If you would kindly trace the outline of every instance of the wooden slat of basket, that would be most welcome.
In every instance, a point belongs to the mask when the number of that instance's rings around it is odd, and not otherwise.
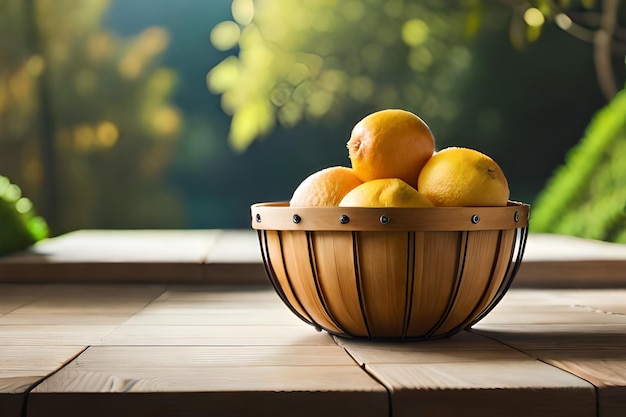
[[[407,287],[411,277],[406,275],[410,272],[407,264],[409,259],[407,248],[408,232],[359,232],[357,244],[359,255],[359,264],[365,308],[372,337],[388,337],[401,335],[403,331],[403,326],[407,300]]]
[[[310,253],[309,243],[306,232],[296,231],[281,232],[282,239],[283,259],[287,275],[292,278],[290,282],[291,287],[296,298],[313,322],[321,327],[337,333],[341,332],[340,328],[329,315],[324,304],[324,300],[320,299],[320,294]]]
[[[281,237],[281,232],[275,231],[266,231],[263,238],[266,239],[265,246],[266,254],[265,254],[268,264],[268,272],[271,276],[271,279],[276,280],[276,288],[284,302],[301,318],[312,325],[313,321],[295,294],[291,282],[290,278],[285,267],[284,256]]]
[[[454,291],[457,273],[457,264],[460,249],[459,232],[441,232],[435,233],[425,232],[416,234],[416,241],[415,245],[416,259],[414,274],[415,279],[410,300],[410,313],[407,331],[407,335],[422,335],[431,333],[437,330],[439,321],[449,303],[451,296]],[[430,275],[442,277],[438,280],[426,279]],[[440,259],[449,259],[445,262],[437,261]]]
[[[348,300],[359,300],[359,285],[355,263],[354,243],[353,234],[349,233],[326,232],[322,231],[315,233],[313,237],[313,245],[316,256],[316,266],[318,274],[320,287],[326,301],[329,312],[337,321],[341,322],[344,330],[351,335],[367,336],[369,333],[361,305],[357,302],[348,302]],[[341,258],[337,258],[337,254],[342,254]],[[338,275],[344,279],[337,279]]]
[[[486,305],[485,299],[489,302],[502,281],[508,260],[508,252],[502,253],[499,246],[500,240],[500,231],[477,231],[467,233],[467,241],[463,264],[460,271],[461,277],[460,285],[451,310],[446,320],[441,326],[438,333],[446,333],[471,320],[481,311],[477,311],[477,305]],[[505,259],[500,261],[498,255]],[[485,293],[492,296],[486,298]]]

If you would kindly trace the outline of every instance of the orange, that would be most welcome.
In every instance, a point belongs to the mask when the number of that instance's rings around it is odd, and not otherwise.
[[[358,186],[345,195],[338,206],[349,207],[433,207],[433,204],[422,194],[413,187],[401,180],[396,178],[389,178],[385,179],[379,179],[366,182]]]
[[[433,155],[425,165],[418,178],[417,187],[435,206],[506,206],[509,196],[509,189],[507,179],[498,164],[490,157],[476,150],[458,147],[451,147],[442,150]]]
[[[415,187],[420,170],[434,152],[435,146],[435,140],[430,129],[423,120],[411,112],[399,109],[386,109],[367,115],[354,126],[347,146],[352,167],[361,180],[366,181],[385,178],[398,178]]]
[[[309,206],[337,206],[341,200],[348,192],[362,183],[351,168],[340,166],[335,166],[320,170],[310,175],[301,182],[294,192],[290,201],[290,206],[298,207]]]

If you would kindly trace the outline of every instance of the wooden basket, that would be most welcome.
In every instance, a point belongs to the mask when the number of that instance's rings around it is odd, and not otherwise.
[[[254,204],[251,208],[252,227],[257,230],[264,264],[269,278],[281,300],[303,321],[336,335],[374,339],[426,339],[449,336],[474,324],[487,314],[504,296],[520,266],[527,238],[529,205],[510,201],[506,207],[398,208],[290,207],[287,202]]]

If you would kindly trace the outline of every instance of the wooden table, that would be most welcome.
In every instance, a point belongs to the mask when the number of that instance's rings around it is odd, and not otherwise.
[[[292,416],[583,416],[622,417],[626,415],[626,247],[557,236],[530,236],[527,257],[515,285],[495,310],[470,330],[450,338],[426,342],[384,343],[332,337],[301,322],[284,306],[268,284],[260,263],[253,231],[154,231],[124,232],[84,231],[54,239],[26,253],[0,258],[0,416],[166,416],[175,415]]]

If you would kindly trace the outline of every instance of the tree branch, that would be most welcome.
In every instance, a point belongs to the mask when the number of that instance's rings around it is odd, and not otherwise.
[[[619,90],[616,83],[615,76],[612,65],[612,42],[617,20],[617,13],[619,6],[619,0],[605,0],[603,10],[600,21],[600,27],[596,32],[593,39],[594,49],[594,61],[596,69],[599,86],[607,100],[611,100],[616,95]]]

